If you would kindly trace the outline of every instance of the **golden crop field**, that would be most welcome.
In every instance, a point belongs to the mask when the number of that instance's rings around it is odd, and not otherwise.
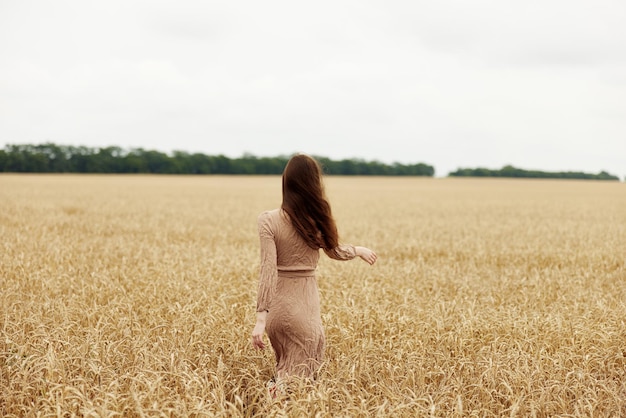
[[[251,346],[259,256],[256,215],[280,204],[280,177],[36,175],[0,175],[0,415],[4,417],[213,417],[298,416],[323,417],[551,417],[555,416],[626,417],[626,184],[615,182],[480,179],[367,178],[327,177],[326,185],[343,241],[375,248],[380,261],[371,267],[359,260],[339,262],[322,257],[318,275],[327,343],[326,360],[317,383],[296,385],[288,402],[268,403],[265,385],[274,372],[272,350],[256,351]]]

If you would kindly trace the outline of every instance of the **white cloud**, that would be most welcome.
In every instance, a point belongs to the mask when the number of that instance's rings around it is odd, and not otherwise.
[[[113,1],[97,3],[65,0],[56,2],[12,1],[0,5],[0,146],[7,143],[35,143],[49,140],[94,146],[151,147],[167,151],[176,149],[237,156],[246,151],[261,155],[275,155],[301,151],[338,158],[359,158],[434,164],[440,176],[460,166],[499,166],[510,163],[529,168],[596,171],[603,169],[624,176],[626,148],[626,113],[622,104],[626,95],[626,3],[615,1],[459,1],[417,2],[402,1],[300,2]]]

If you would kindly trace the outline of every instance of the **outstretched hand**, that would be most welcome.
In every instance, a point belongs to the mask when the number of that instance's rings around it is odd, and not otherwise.
[[[375,252],[370,249],[365,247],[361,247],[357,246],[356,248],[355,246],[356,255],[357,255],[363,260],[369,264],[372,265],[377,261],[377,256]]]

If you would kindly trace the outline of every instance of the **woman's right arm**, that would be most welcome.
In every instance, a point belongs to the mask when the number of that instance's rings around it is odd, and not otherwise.
[[[343,244],[331,250],[324,249],[324,252],[331,258],[337,260],[351,260],[358,256],[369,264],[371,265],[375,263],[377,259],[376,253],[370,249],[366,247]]]
[[[356,255],[369,264],[372,265],[377,261],[377,254],[372,250],[366,247],[358,246],[353,247],[355,248]]]

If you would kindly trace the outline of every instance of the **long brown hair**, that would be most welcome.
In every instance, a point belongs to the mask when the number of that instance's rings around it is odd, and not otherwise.
[[[335,221],[332,214],[330,205],[325,195],[322,179],[322,170],[318,162],[310,156],[302,154],[295,154],[288,162],[283,172],[282,181],[282,209],[288,214],[292,224],[298,233],[305,241],[310,248],[317,249],[332,250],[338,246],[338,233]]]

